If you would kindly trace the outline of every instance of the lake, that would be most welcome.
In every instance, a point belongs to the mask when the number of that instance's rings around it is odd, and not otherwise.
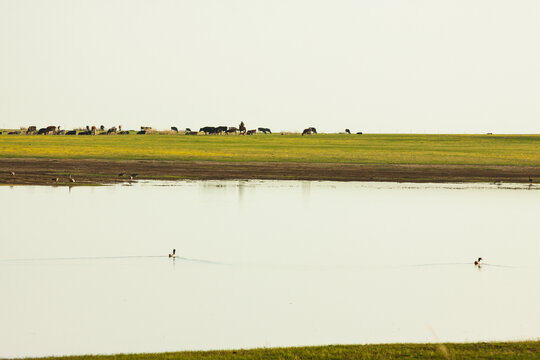
[[[93,187],[0,187],[1,204],[0,211],[0,357],[148,352],[335,344],[538,339],[540,332],[540,226],[540,187],[523,185],[496,186],[488,184],[458,185],[276,181],[190,181],[182,182],[139,182],[132,185]],[[486,262],[480,269],[472,263],[479,256]],[[176,247],[178,258],[172,259],[167,256]]]

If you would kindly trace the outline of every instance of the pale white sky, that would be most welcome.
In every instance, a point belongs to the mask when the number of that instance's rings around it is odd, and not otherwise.
[[[95,124],[109,126],[121,124],[128,129],[143,125],[165,128],[172,126],[197,128],[206,125],[237,125],[242,119],[250,129],[262,126],[278,130],[299,130],[312,125],[323,131],[406,132],[491,132],[540,133],[540,2],[535,0],[274,0],[0,0],[0,127],[60,125],[66,128]]]

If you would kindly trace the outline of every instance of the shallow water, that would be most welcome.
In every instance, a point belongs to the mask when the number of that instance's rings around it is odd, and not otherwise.
[[[0,357],[59,355],[310,345],[318,344],[537,339],[540,333],[540,261],[539,192],[537,187],[520,186],[468,185],[430,185],[361,183],[248,181],[140,183],[130,186],[88,187],[0,187],[0,292]],[[480,255],[487,263],[479,270],[471,262]],[[175,247],[180,256],[173,260],[166,256]]]

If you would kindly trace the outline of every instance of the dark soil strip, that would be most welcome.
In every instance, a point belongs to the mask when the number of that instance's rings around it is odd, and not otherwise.
[[[95,185],[128,182],[130,175],[138,174],[134,179],[178,180],[185,179],[214,180],[249,179],[284,180],[366,181],[403,182],[496,182],[529,183],[529,178],[540,184],[540,167],[455,165],[407,165],[387,164],[381,165],[321,163],[224,162],[127,160],[75,159],[2,158],[0,162],[0,184],[17,185]],[[71,182],[69,175],[76,181]],[[12,170],[16,175],[11,175]]]

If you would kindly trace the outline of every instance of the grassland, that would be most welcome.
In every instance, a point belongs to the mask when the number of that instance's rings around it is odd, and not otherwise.
[[[5,135],[0,135],[0,184],[50,184],[51,180],[64,173],[76,175],[80,184],[112,183],[127,180],[116,177],[119,172],[136,173],[147,179],[245,179],[367,181],[463,182],[527,182],[540,180],[540,135],[436,135],[368,134],[363,135],[323,134],[303,136],[297,134],[240,136],[213,136],[157,135],[37,136]],[[24,175],[15,177],[7,175],[13,170]],[[57,184],[65,184],[68,180],[61,177]]]
[[[157,160],[244,162],[346,163],[359,164],[417,164],[440,165],[444,164],[465,165],[491,165],[540,166],[540,135],[411,135],[389,134],[360,135],[322,134],[309,136],[272,134],[274,135],[233,136],[138,135],[120,136],[0,136],[0,158],[68,158],[72,159]]]
[[[487,343],[453,344],[398,344],[376,345],[349,345],[261,349],[228,351],[184,352],[152,354],[141,354],[90,356],[56,357],[46,358],[50,360],[56,359],[67,360],[155,360],[159,359],[178,360],[205,359],[212,360],[232,360],[247,359],[270,360],[327,359],[337,360],[374,359],[386,360],[401,359],[469,359],[473,360],[484,359],[494,360],[501,359],[531,360],[540,358],[540,341],[530,341],[528,342]]]

